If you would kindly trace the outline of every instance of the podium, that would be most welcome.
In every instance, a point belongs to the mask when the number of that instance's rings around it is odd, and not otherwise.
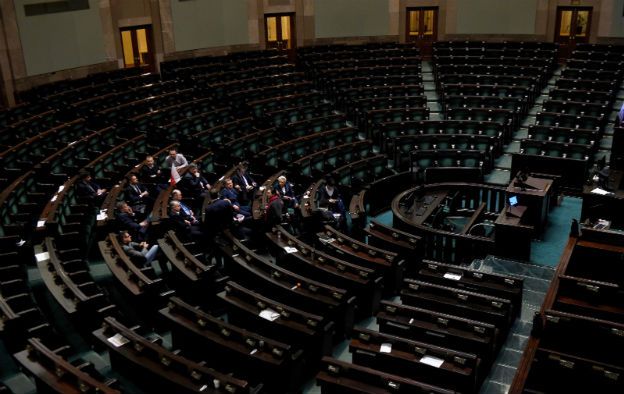
[[[533,226],[526,223],[528,207],[521,205],[512,206],[507,205],[504,211],[500,214],[495,222],[496,234],[495,238],[497,254],[506,257],[529,261],[530,259],[531,242],[535,230]]]
[[[525,206],[527,211],[523,215],[523,223],[534,227],[537,235],[541,234],[547,222],[547,218],[550,205],[553,181],[552,179],[541,178],[534,176],[528,176],[525,180],[519,179],[517,174],[506,190],[507,198],[511,195],[517,196],[519,206]]]

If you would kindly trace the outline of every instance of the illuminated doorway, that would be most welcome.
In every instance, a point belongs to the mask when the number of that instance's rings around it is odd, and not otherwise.
[[[554,41],[560,44],[559,58],[564,59],[568,58],[570,54],[574,49],[577,43],[585,43],[589,42],[590,34],[592,11],[592,7],[558,7],[555,28]]]
[[[296,47],[295,20],[295,13],[289,13],[285,14],[265,14],[265,31],[266,49],[275,48],[282,51],[293,52]]]
[[[151,26],[134,26],[132,27],[120,29],[123,52],[124,66],[125,68],[136,67],[145,67],[154,70],[154,59],[152,51],[152,32]]]
[[[438,7],[420,7],[416,8],[406,8],[406,42],[412,42],[419,46],[420,50],[422,56],[428,58],[431,56],[433,42],[437,40]]]

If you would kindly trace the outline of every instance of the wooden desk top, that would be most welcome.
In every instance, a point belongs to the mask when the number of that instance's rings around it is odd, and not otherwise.
[[[530,176],[527,179],[524,183],[528,187],[515,186],[516,182],[518,182],[517,175],[510,183],[506,190],[509,193],[519,194],[540,196],[544,196],[549,193],[553,183],[552,179],[541,178]]]

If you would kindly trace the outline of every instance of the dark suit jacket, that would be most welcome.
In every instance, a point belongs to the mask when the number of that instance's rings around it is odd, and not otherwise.
[[[240,187],[239,197],[239,201],[244,204],[253,198],[253,190],[247,191],[244,179],[246,180],[248,185],[253,186],[254,181],[249,174],[246,172],[242,175],[239,173],[234,174],[231,179],[234,185]]]
[[[282,191],[282,189],[277,182],[274,186],[274,190],[277,194],[281,196],[284,203],[287,208],[292,208],[295,204],[299,204],[298,203],[293,190],[292,185],[288,182],[287,181],[284,187],[284,191]],[[283,199],[284,196],[291,197],[291,199]]]
[[[132,232],[141,230],[141,225],[137,221],[137,216],[132,216],[127,213],[123,212],[116,212],[116,218],[118,230],[128,230]]]
[[[208,181],[202,176],[198,177],[194,176],[190,173],[186,173],[182,178],[178,186],[184,191],[189,194],[190,197],[194,198],[198,198],[207,191]]]
[[[341,195],[337,187],[334,185],[334,193],[330,196],[324,185],[320,190],[319,206],[322,207],[327,208],[335,213],[339,213],[343,214],[345,210],[344,203]],[[334,203],[330,203],[330,199],[338,200]]]
[[[161,182],[163,178],[162,173],[159,176],[158,172],[160,169],[155,163],[154,166],[150,168],[145,165],[141,167],[139,175],[139,179],[145,182],[152,183],[157,183]]]
[[[146,204],[146,199],[139,194],[147,190],[144,185],[138,184],[135,186],[139,189],[138,193],[134,185],[128,184],[124,191],[124,196],[126,201],[129,205],[134,206],[141,204]]]
[[[233,189],[229,189],[225,187],[221,189],[220,193],[222,198],[225,198],[230,200],[232,204],[233,205],[240,206],[240,204],[238,200],[238,194],[237,190]]]
[[[97,183],[93,182],[88,182],[84,179],[80,179],[75,185],[76,189],[76,195],[87,198],[91,199],[95,199],[97,196],[97,190],[101,188]]]

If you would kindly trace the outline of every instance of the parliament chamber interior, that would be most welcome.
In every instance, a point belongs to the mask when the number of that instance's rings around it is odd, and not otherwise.
[[[624,0],[13,0],[0,3],[0,393],[327,393],[624,393]]]

